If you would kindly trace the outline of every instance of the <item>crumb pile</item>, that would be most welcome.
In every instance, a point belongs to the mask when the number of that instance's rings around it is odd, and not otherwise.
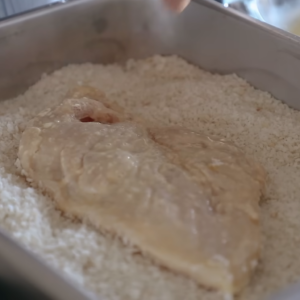
[[[300,278],[300,112],[291,109],[273,98],[267,93],[256,90],[243,80],[234,75],[220,76],[205,72],[177,57],[166,57],[156,56],[142,61],[128,61],[125,66],[114,65],[106,66],[88,64],[67,66],[49,76],[45,76],[24,94],[16,98],[0,103],[0,226],[5,229],[34,252],[82,286],[108,300],[116,299],[137,300],[218,300],[223,298],[217,293],[203,289],[187,278],[162,269],[135,253],[135,249],[123,246],[118,240],[103,236],[88,225],[74,222],[62,216],[59,211],[55,210],[53,202],[39,191],[29,187],[24,178],[20,176],[15,164],[19,142],[24,124],[45,108],[58,104],[69,90],[77,85],[88,84],[105,92],[109,99],[122,107],[127,111],[145,120],[151,125],[178,125],[232,141],[246,153],[263,165],[269,174],[269,185],[261,207],[262,228],[264,237],[262,258],[250,284],[237,299],[242,300],[261,300],[268,294]]]

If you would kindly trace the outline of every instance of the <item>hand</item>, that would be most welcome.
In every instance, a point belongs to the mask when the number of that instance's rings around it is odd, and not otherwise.
[[[180,12],[184,10],[188,4],[189,4],[190,0],[163,0],[169,8],[177,12]]]

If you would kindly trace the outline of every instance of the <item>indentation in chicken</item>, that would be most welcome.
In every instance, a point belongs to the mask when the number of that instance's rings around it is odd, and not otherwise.
[[[134,122],[130,116],[126,116],[120,107],[109,104],[104,94],[90,87],[80,87],[71,93],[58,107],[44,111],[28,124],[22,136],[18,156],[24,173],[29,180],[50,194],[54,198],[59,209],[88,222],[100,230],[114,233],[124,240],[138,247],[143,253],[169,269],[186,275],[205,286],[219,289],[224,292],[233,294],[239,291],[247,283],[259,257],[260,249],[259,202],[266,175],[262,168],[244,156],[240,150],[231,144],[216,140],[193,131],[175,128],[147,128],[140,122]]]

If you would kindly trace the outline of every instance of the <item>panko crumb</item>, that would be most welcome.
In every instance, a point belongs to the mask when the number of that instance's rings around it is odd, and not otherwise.
[[[292,109],[271,97],[268,93],[257,90],[235,75],[213,75],[189,64],[176,56],[165,57],[156,56],[143,60],[130,60],[125,66],[111,65],[105,66],[88,64],[68,66],[49,75],[45,75],[25,93],[13,99],[1,102],[0,129],[0,226],[55,268],[95,295],[100,295],[107,300],[223,300],[225,296],[213,291],[209,291],[196,285],[192,280],[163,269],[139,255],[133,247],[123,245],[118,239],[103,235],[87,225],[69,219],[56,210],[51,199],[38,190],[31,187],[20,173],[19,166],[16,161],[19,142],[24,124],[43,110],[59,103],[70,89],[83,82],[100,89],[106,93],[109,99],[125,110],[144,119],[151,125],[170,126],[181,126],[232,141],[246,153],[261,163],[269,174],[269,184],[264,197],[269,200],[261,203],[261,214],[263,237],[263,249],[261,259],[249,285],[236,299],[241,300],[261,300],[271,293],[300,278],[300,239],[296,238],[300,230],[300,163],[294,163],[299,161],[300,145],[300,112]]]

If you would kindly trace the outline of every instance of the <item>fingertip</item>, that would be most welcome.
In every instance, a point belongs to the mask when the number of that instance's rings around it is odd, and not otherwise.
[[[169,8],[174,11],[178,13],[181,13],[188,5],[190,1],[191,0],[164,0],[164,1]]]

